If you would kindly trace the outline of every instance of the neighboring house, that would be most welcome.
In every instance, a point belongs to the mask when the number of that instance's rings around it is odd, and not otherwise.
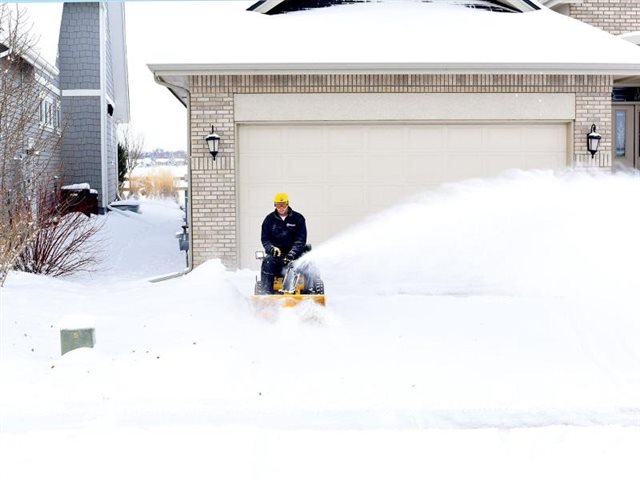
[[[52,174],[56,174],[62,184],[88,184],[98,192],[99,207],[101,211],[116,198],[118,181],[117,168],[117,144],[116,129],[117,123],[127,123],[129,118],[129,104],[123,3],[64,3],[64,5],[20,6],[26,13],[23,28],[28,29],[33,22],[31,32],[39,42],[23,56],[33,67],[33,72],[45,87],[40,95],[39,125],[46,135],[63,135],[57,151],[51,151],[47,148],[38,149],[36,161],[46,161]],[[45,30],[39,23],[56,21],[60,18],[60,27],[55,39],[42,34]],[[25,152],[33,136],[28,128],[24,135]],[[53,142],[40,142],[49,145]]]
[[[267,0],[252,4],[200,6],[201,13],[193,18],[192,32],[213,30],[216,41],[210,42],[208,32],[199,43],[193,40],[175,55],[167,54],[163,62],[150,65],[157,82],[167,87],[187,107],[189,119],[191,264],[195,266],[211,258],[221,258],[228,267],[258,268],[253,252],[260,249],[260,225],[276,191],[288,191],[293,207],[307,216],[310,243],[318,244],[372,213],[391,206],[409,196],[448,181],[498,174],[507,169],[559,169],[574,166],[610,169],[621,157],[613,150],[612,95],[622,85],[634,84],[640,74],[640,48],[584,23],[552,11],[531,0],[433,0],[429,2],[376,2],[305,0]],[[593,124],[602,136],[599,151],[592,156],[586,149],[586,138]],[[221,139],[216,159],[209,154],[204,139],[213,127]],[[602,2],[584,0],[579,4],[588,9]]]
[[[0,191],[28,191],[33,183],[51,181],[54,176],[59,173],[60,162],[59,145],[61,133],[60,122],[60,92],[58,84],[58,69],[41,56],[33,49],[25,38],[8,34],[15,19],[15,10],[6,5],[0,5],[0,74],[0,182]]]
[[[62,155],[64,162],[64,184],[88,183],[99,192],[99,205],[102,210],[111,202],[116,199],[118,182],[117,161],[117,124],[129,122],[129,107],[127,65],[125,37],[124,4],[119,2],[88,2],[84,3],[64,3],[58,45],[58,66],[60,70],[60,83],[62,110],[64,122],[64,135],[62,143]]]

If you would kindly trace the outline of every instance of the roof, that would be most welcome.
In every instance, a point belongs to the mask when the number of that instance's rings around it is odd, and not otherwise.
[[[537,74],[600,74],[629,79],[640,75],[640,49],[631,43],[591,26],[543,7],[524,13],[501,13],[464,7],[447,0],[435,0],[430,3],[396,0],[338,5],[277,15],[263,15],[246,9],[255,4],[248,2],[197,2],[172,12],[171,24],[190,24],[168,47],[164,44],[152,54],[158,60],[148,65],[159,82],[165,84],[186,106],[186,90],[189,76],[199,74],[370,73],[514,73]],[[164,26],[155,25],[161,32]],[[164,6],[156,3],[156,10]]]
[[[248,10],[271,15],[314,8],[325,7],[341,4],[366,3],[377,0],[259,0],[248,8]],[[447,3],[462,5],[471,8],[478,8],[492,11],[509,12],[522,12],[536,10],[540,7],[530,0],[446,0]],[[434,0],[419,0],[425,2]],[[436,0],[442,3],[444,0]]]
[[[57,76],[59,72],[56,66],[58,38],[58,29],[61,16],[62,4],[51,3],[36,6],[20,4],[4,4],[5,14],[10,15],[13,23],[18,15],[22,31],[29,33],[28,49],[21,54],[29,63],[45,71],[50,75]],[[0,38],[0,44],[4,40]]]
[[[265,15],[245,10],[253,4],[249,2],[198,2],[187,4],[171,16],[171,24],[187,24],[191,27],[174,36],[170,46],[163,43],[149,58],[156,58],[148,65],[152,71],[163,78],[178,81],[186,75],[208,73],[419,73],[555,73],[640,75],[640,49],[630,43],[591,26],[545,8],[524,13],[502,13],[466,8],[437,0],[432,3],[387,0],[382,2],[340,5],[277,15]],[[158,2],[156,9],[169,8]],[[166,25],[166,31],[172,31],[171,25]]]

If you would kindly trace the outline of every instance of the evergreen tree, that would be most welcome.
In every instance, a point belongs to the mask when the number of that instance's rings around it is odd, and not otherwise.
[[[119,142],[117,146],[118,162],[118,174],[119,190],[122,191],[124,183],[127,177],[128,169],[128,152],[124,146]]]

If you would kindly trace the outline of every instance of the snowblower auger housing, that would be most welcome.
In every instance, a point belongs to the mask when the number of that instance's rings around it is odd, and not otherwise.
[[[256,306],[278,305],[284,307],[294,307],[303,301],[308,300],[324,306],[325,302],[324,284],[314,267],[308,264],[303,268],[296,267],[295,262],[285,266],[281,275],[275,275],[273,283],[273,294],[266,293],[261,281],[256,279],[253,301]],[[306,248],[310,249],[310,245]]]

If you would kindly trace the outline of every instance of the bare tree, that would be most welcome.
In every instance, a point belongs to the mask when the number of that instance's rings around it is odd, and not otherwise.
[[[19,7],[1,3],[0,8],[0,286],[4,283],[7,274],[23,251],[36,237],[42,224],[38,219],[43,212],[37,211],[53,201],[55,185],[53,179],[61,170],[58,162],[62,128],[60,122],[59,99],[52,88],[56,73],[55,69],[42,59],[35,48],[37,42],[25,11]]]
[[[143,156],[144,140],[140,134],[135,133],[129,124],[122,124],[118,126],[118,141],[119,171],[118,175],[119,181],[119,188],[122,193],[124,184],[127,178],[130,178],[134,170],[139,164]]]

